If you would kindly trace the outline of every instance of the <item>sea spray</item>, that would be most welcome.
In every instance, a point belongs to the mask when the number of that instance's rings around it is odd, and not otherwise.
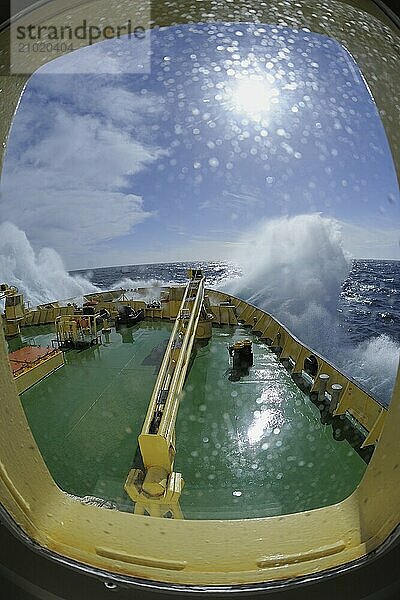
[[[243,274],[242,278],[228,283],[227,288],[232,293],[240,296],[273,314],[306,343],[313,346],[317,344],[327,350],[331,344],[332,330],[336,325],[336,313],[342,283],[349,271],[350,263],[343,250],[341,243],[340,232],[335,222],[316,214],[276,219],[264,222],[244,238],[243,248],[247,248],[240,258]]]
[[[0,281],[17,287],[25,295],[25,300],[30,302],[31,306],[51,301],[81,296],[86,293],[99,291],[100,290],[87,279],[81,276],[70,276],[64,266],[61,258],[56,251],[50,248],[43,248],[35,252],[25,233],[13,224],[5,221],[0,226]]]
[[[169,283],[158,279],[139,279],[133,280],[128,277],[125,277],[112,285],[110,289],[116,290],[121,289],[126,290],[125,297],[129,299],[144,301],[148,303],[157,302],[160,300],[161,296],[162,287],[170,285]],[[139,290],[141,288],[146,288],[145,292]]]
[[[241,264],[243,278],[228,281],[221,287],[226,291],[243,298],[272,314],[286,326],[302,341],[324,356],[384,403],[390,401],[400,355],[400,345],[387,335],[379,335],[357,344],[353,343],[338,312],[341,287],[350,272],[351,260],[343,249],[339,224],[335,221],[316,214],[270,220],[263,222],[252,231],[243,235],[241,256],[232,258]]]
[[[389,403],[400,358],[400,345],[387,335],[383,334],[364,341],[351,348],[347,348],[344,355],[345,363],[342,365],[345,371],[352,375],[357,381],[375,397],[382,400],[385,404]]]

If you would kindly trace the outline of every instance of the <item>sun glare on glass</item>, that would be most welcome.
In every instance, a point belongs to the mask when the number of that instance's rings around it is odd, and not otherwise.
[[[251,118],[258,119],[266,117],[278,100],[279,91],[275,86],[265,79],[242,78],[237,80],[229,91],[230,98],[229,103],[233,110],[245,114]]]

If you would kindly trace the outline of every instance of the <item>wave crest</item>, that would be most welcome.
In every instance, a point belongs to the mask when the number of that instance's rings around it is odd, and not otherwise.
[[[241,256],[236,258],[242,265],[243,277],[226,283],[224,290],[251,302],[275,316],[303,342],[324,356],[350,377],[356,379],[363,387],[385,403],[389,402],[395,380],[400,353],[400,346],[387,335],[378,336],[356,345],[352,344],[339,319],[338,306],[343,282],[349,274],[351,261],[343,248],[339,224],[332,219],[313,214],[264,221],[243,240],[243,249]]]
[[[6,283],[17,286],[20,292],[24,294],[25,299],[34,305],[57,300],[81,296],[86,293],[96,292],[101,290],[81,275],[72,276],[66,271],[61,258],[57,252],[50,248],[42,248],[36,253],[24,232],[10,222],[5,222],[0,225],[0,282]]]

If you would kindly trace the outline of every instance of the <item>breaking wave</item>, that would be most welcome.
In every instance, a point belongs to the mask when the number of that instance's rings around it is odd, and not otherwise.
[[[235,259],[242,264],[243,277],[226,283],[224,289],[247,300],[271,313],[286,326],[301,340],[323,355],[385,403],[389,402],[395,379],[400,353],[400,346],[387,335],[379,335],[356,345],[352,343],[339,318],[338,312],[341,288],[350,271],[351,259],[343,249],[339,223],[315,214],[276,219],[264,222],[243,239],[243,248],[249,248]]]
[[[228,289],[234,294],[242,297],[273,314],[307,344],[328,350],[331,346],[332,330],[337,326],[337,309],[342,283],[349,273],[351,264],[342,247],[339,229],[335,222],[317,215],[302,215],[290,218],[282,218],[264,222],[248,235],[243,246],[249,249],[241,258],[243,277],[228,283]]]
[[[61,258],[57,252],[50,248],[43,248],[35,252],[25,233],[13,224],[5,221],[0,226],[0,281],[17,287],[32,306],[51,301],[81,296],[86,293],[100,291],[98,287],[94,285],[84,277],[78,275],[72,276],[66,271]]]
[[[125,277],[112,285],[110,289],[116,290],[121,289],[126,290],[125,297],[131,299],[138,299],[149,303],[160,300],[163,285],[168,287],[169,283],[159,279],[138,279],[134,280],[128,277]],[[136,289],[139,288],[148,288],[147,293],[142,293]]]
[[[174,282],[166,282],[160,279],[139,279],[123,278],[111,286],[111,289],[117,290],[118,289],[124,289],[129,291],[133,291],[137,288],[144,288],[142,287],[150,288],[155,291],[160,290],[164,286],[172,285]]]

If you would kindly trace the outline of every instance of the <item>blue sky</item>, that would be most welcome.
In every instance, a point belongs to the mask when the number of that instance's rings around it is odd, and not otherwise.
[[[251,240],[252,231],[264,220],[318,212],[340,222],[345,248],[356,257],[399,258],[399,191],[389,147],[377,110],[354,59],[336,42],[322,35],[271,26],[214,24],[168,28],[152,32],[152,67],[149,75],[123,73],[128,40],[111,40],[63,57],[66,75],[53,74],[51,63],[31,77],[21,101],[10,136],[2,181],[2,217],[24,230],[35,248],[51,246],[61,254],[68,268],[193,259],[229,259]],[[73,74],[74,67],[84,60],[98,66],[98,75]],[[102,73],[102,65],[112,60],[114,75]]]

